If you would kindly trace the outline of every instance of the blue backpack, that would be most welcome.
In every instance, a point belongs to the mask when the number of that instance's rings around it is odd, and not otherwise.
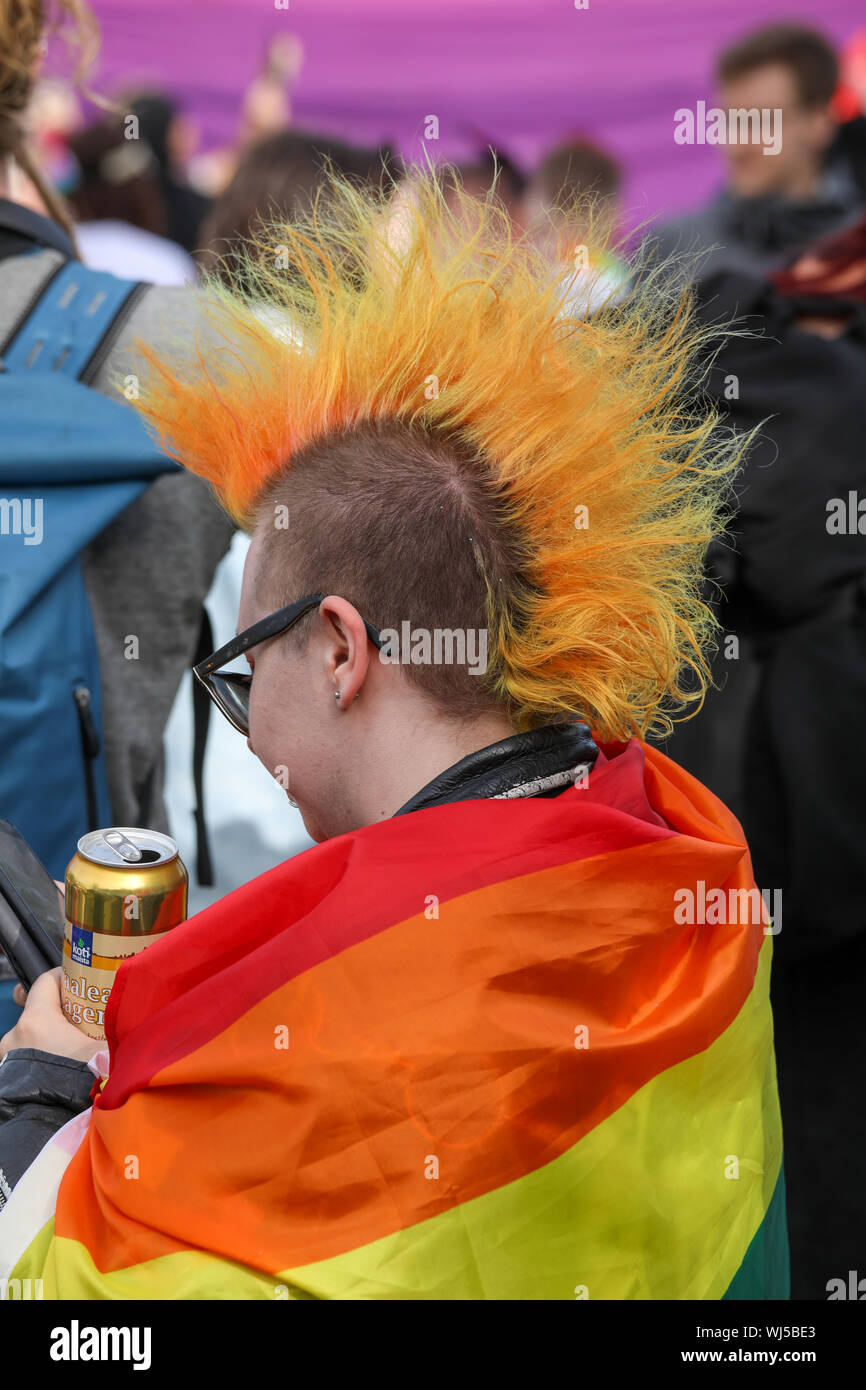
[[[98,654],[80,559],[85,548],[161,474],[176,468],[155,446],[135,411],[89,387],[144,287],[67,261],[52,275],[0,351],[0,815],[15,823],[54,877],[61,878],[79,837],[90,829],[112,824],[101,735],[101,698]]]

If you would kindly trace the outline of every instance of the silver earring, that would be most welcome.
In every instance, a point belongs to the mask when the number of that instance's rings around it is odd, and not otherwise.
[[[335,690],[334,693],[334,698],[338,701],[340,700],[341,696],[341,694],[339,690]]]

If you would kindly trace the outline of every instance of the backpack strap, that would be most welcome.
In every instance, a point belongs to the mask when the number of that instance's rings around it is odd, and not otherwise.
[[[64,260],[76,260],[76,251],[72,240],[61,226],[47,217],[8,199],[0,197],[0,260],[9,255],[25,254],[39,248],[59,251]]]
[[[56,373],[90,383],[104,360],[117,334],[146,287],[138,282],[120,280],[110,273],[94,271],[74,261],[64,263],[56,273],[48,276],[37,299],[18,328],[2,357],[5,370],[46,375]]]

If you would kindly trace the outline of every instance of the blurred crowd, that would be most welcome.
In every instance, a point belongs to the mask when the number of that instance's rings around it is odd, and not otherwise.
[[[718,106],[781,110],[784,138],[775,157],[750,141],[719,146],[720,191],[688,215],[642,227],[639,241],[624,228],[621,165],[587,133],[567,133],[530,169],[519,168],[507,150],[485,146],[447,175],[470,191],[496,197],[517,235],[529,235],[560,267],[568,312],[591,316],[597,305],[626,294],[635,275],[690,281],[701,317],[736,326],[706,368],[705,394],[735,430],[758,430],[736,481],[728,536],[708,556],[706,586],[721,624],[713,688],[699,714],[679,727],[664,749],[724,799],[746,827],[758,886],[782,893],[773,983],[795,1298],[823,1298],[824,1270],[844,1276],[856,1258],[849,1212],[862,1211],[861,1160],[866,1134],[856,1095],[865,1059],[858,1011],[866,973],[866,598],[863,442],[866,415],[866,34],[854,37],[841,55],[819,32],[790,23],[746,34],[717,57]],[[203,156],[179,92],[124,91],[88,121],[73,85],[38,79],[26,96],[32,159],[15,161],[0,209],[0,345],[16,318],[25,233],[1,212],[12,203],[60,225],[85,265],[166,290],[195,285],[204,272],[230,282],[240,246],[314,201],[326,166],[389,195],[402,174],[399,157],[390,147],[366,148],[294,125],[291,93],[304,61],[299,41],[285,36],[274,43],[242,98],[235,144]],[[103,652],[109,785],[116,824],[169,826],[162,800],[162,738],[179,682],[197,646],[201,608],[233,532],[196,478],[160,478],[109,531],[85,566]],[[116,657],[115,633],[148,631],[142,597],[177,629],[152,688],[135,687]],[[177,316],[177,302],[152,296],[140,300],[119,346]],[[589,216],[606,226],[608,250],[602,265],[581,260]],[[0,153],[17,152],[10,133],[20,112],[3,108],[5,58],[0,53]],[[123,577],[136,556],[138,598]],[[160,577],[147,539],[158,529]],[[35,235],[47,255],[63,251]],[[112,725],[112,699],[126,714]],[[846,522],[832,525],[841,498]]]

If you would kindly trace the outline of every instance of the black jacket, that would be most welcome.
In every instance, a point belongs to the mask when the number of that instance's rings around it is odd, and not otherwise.
[[[697,717],[679,726],[665,751],[718,795],[743,822],[759,887],[783,890],[784,914],[773,968],[866,940],[866,720],[866,521],[840,534],[829,524],[831,503],[866,497],[866,308],[857,302],[836,304],[848,323],[843,335],[830,340],[797,327],[799,315],[828,313],[825,303],[780,297],[771,284],[746,275],[719,274],[700,284],[701,311],[706,320],[727,322],[737,314],[752,336],[730,336],[715,360],[707,385],[719,408],[738,429],[762,428],[736,484],[737,506],[730,545],[715,548],[712,567],[725,592],[718,614],[726,636],[739,640],[727,655],[723,636],[713,673],[718,685]]]
[[[558,795],[573,783],[577,769],[592,770],[598,751],[585,724],[575,723],[547,727],[511,737],[467,756],[429,783],[395,813],[399,816],[434,805],[469,799]],[[87,1064],[29,1048],[10,1051],[0,1063],[0,1210],[13,1188],[53,1133],[88,1106],[95,1079]]]

